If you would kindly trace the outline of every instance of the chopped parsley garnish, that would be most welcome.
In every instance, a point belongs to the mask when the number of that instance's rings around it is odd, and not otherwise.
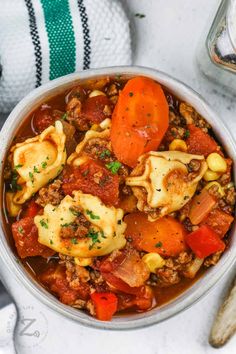
[[[41,163],[42,168],[45,169],[47,166],[47,162],[45,161]]]
[[[24,232],[24,230],[22,226],[19,226],[18,229],[17,229],[20,234],[23,234]]]
[[[140,13],[136,13],[135,16],[136,17],[140,19],[144,18],[147,16],[144,14]]]
[[[106,157],[110,157],[111,155],[111,154],[110,150],[107,149],[103,151],[102,152],[100,155],[100,159],[104,159]]]
[[[75,237],[71,239],[71,243],[74,244],[78,244],[78,242],[77,237],[76,239]]]
[[[64,113],[61,118],[62,120],[66,120],[67,118],[67,113]]]
[[[17,183],[18,175],[18,174],[15,169],[12,172],[11,178],[10,187],[13,192],[16,192],[18,190],[22,190],[22,186]]]
[[[155,247],[158,248],[162,247],[162,242],[159,241],[156,245],[155,243]]]
[[[34,176],[32,172],[29,172],[29,176],[32,183],[34,182]]]
[[[79,211],[74,210],[76,209],[70,208],[69,207],[70,212],[74,215],[78,217],[79,216],[81,215],[81,212]]]
[[[48,223],[43,219],[40,220],[40,225],[46,229],[48,229]]]
[[[93,214],[94,213],[90,210],[86,210],[86,214],[89,215],[91,219],[96,220],[94,219],[99,219],[101,218],[97,215]]]
[[[22,167],[24,165],[21,164],[17,164],[19,165],[14,166],[15,171],[16,170]]]
[[[186,130],[184,134],[184,137],[187,138],[190,136],[190,131],[188,130]]]
[[[34,166],[33,169],[34,173],[40,173],[40,172],[36,166]]]
[[[97,232],[92,229],[90,229],[87,235],[88,238],[91,238],[92,242],[93,243],[89,246],[89,250],[91,250],[94,246],[97,243],[101,243],[101,241],[99,239],[99,231],[97,231]]]
[[[122,165],[119,161],[113,161],[115,162],[111,162],[105,165],[107,168],[108,169],[114,174],[117,174],[118,171]]]
[[[53,244],[53,240],[50,239],[50,244],[52,245]]]
[[[133,95],[133,92],[129,92],[129,96],[132,97],[133,97],[134,93]]]
[[[69,222],[71,223],[66,223],[59,225],[62,227],[68,227],[73,225],[73,222]]]

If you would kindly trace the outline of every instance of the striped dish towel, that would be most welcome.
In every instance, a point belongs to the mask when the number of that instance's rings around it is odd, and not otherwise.
[[[121,5],[118,0],[0,0],[0,112],[9,112],[20,99],[33,89],[48,81],[64,75],[84,69],[116,65],[127,65],[131,63],[131,51],[129,23]]]

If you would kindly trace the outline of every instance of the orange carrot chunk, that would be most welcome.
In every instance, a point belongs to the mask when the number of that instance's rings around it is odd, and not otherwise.
[[[124,221],[127,223],[126,236],[132,239],[132,244],[136,249],[141,250],[148,252],[155,252],[161,255],[166,256],[175,256],[186,249],[185,239],[186,231],[181,223],[169,216],[163,217],[153,222],[150,222],[145,214],[140,212],[132,213],[126,216]]]
[[[167,100],[160,85],[151,79],[142,77],[136,77],[128,81],[119,96],[119,98],[112,116],[111,141],[114,152],[119,161],[131,167],[135,166],[140,155],[146,152],[157,149],[168,127],[169,121],[169,109]]]

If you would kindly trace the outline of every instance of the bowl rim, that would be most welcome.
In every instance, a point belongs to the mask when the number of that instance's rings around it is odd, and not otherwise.
[[[0,245],[0,253],[3,261],[17,281],[24,285],[31,293],[34,296],[50,308],[64,316],[86,326],[102,329],[122,330],[143,328],[163,321],[173,316],[190,307],[208,293],[224,274],[233,266],[235,258],[236,241],[236,237],[232,237],[232,244],[219,261],[217,265],[208,270],[206,274],[180,295],[172,301],[162,306],[143,313],[127,316],[114,317],[112,321],[108,322],[104,322],[97,320],[83,312],[63,304],[47,291],[35,280],[32,277],[19,262],[18,259],[11,250],[4,234],[3,221],[3,217],[1,214]],[[4,124],[0,133],[1,176],[3,171],[3,160],[17,128],[17,123],[22,122],[23,118],[26,117],[26,113],[31,111],[35,101],[39,102],[43,97],[61,88],[75,84],[77,81],[105,76],[123,75],[128,76],[144,76],[149,77],[155,80],[182,99],[182,97],[188,97],[187,103],[195,107],[200,114],[204,115],[213,127],[213,129],[220,141],[223,140],[228,143],[223,144],[229,154],[234,161],[236,160],[236,146],[233,138],[223,122],[202,97],[190,87],[181,81],[161,71],[155,69],[139,66],[116,66],[108,68],[92,69],[67,75],[54,80],[35,89],[20,101],[10,114]],[[235,234],[235,226],[230,233]],[[236,175],[234,166],[234,176]]]

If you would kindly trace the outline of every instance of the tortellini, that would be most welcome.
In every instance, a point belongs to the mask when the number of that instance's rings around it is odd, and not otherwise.
[[[153,221],[158,218],[180,209],[191,199],[195,192],[199,181],[200,181],[207,169],[207,164],[203,156],[189,154],[178,151],[166,151],[164,152],[150,152],[141,156],[139,159],[139,163],[134,169],[131,174],[131,176],[126,179],[126,184],[132,187],[133,193],[138,198],[137,208],[141,211],[149,212],[149,220]],[[198,160],[200,165],[199,168],[196,172],[189,173],[187,166],[192,160]]]
[[[89,194],[85,194],[80,191],[75,191],[72,197],[68,195],[61,201],[60,205],[55,207],[49,204],[45,206],[43,215],[37,215],[34,219],[39,235],[38,242],[56,251],[66,255],[82,258],[87,258],[106,255],[117,249],[123,248],[126,243],[124,234],[126,226],[123,220],[123,210],[105,206],[98,197]],[[74,222],[76,217],[72,207],[79,206],[84,216],[91,224],[87,237],[77,238],[75,243],[72,238],[66,239],[60,236],[61,230],[65,225],[67,226]]]
[[[111,120],[108,118],[104,120],[104,121],[100,123],[99,127],[100,131],[98,130],[91,129],[87,131],[85,135],[83,140],[77,145],[75,152],[70,155],[67,161],[67,164],[77,166],[79,166],[84,163],[89,159],[88,155],[83,151],[87,144],[94,139],[98,139],[107,140],[109,145],[110,144],[109,140],[110,136],[110,130]]]
[[[66,137],[63,131],[63,127],[61,121],[56,121],[54,126],[50,126],[39,135],[17,144],[11,148],[13,168],[17,174],[17,181],[16,179],[18,189],[13,195],[10,203],[22,204],[26,201],[35,193],[58,175],[62,170],[66,160],[66,154],[65,143]]]

